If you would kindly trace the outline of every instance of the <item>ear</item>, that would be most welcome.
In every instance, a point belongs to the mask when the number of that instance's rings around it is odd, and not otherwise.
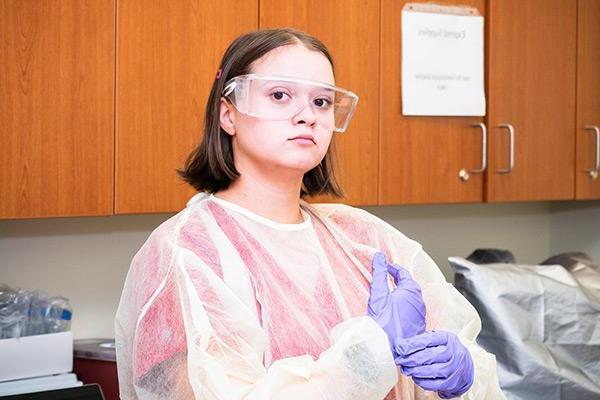
[[[219,120],[221,128],[230,135],[233,136],[235,135],[235,115],[233,111],[233,106],[228,101],[221,97],[220,101]]]

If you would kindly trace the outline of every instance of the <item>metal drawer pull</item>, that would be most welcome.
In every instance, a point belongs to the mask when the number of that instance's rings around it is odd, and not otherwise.
[[[482,139],[482,159],[480,168],[468,171],[464,168],[459,171],[459,178],[463,181],[467,181],[470,177],[469,173],[477,174],[482,173],[486,170],[487,166],[487,129],[484,123],[475,123],[470,126],[474,127],[478,127],[481,129]]]
[[[499,124],[498,127],[503,128],[507,128],[509,133],[509,167],[506,169],[499,170],[496,172],[503,174],[512,172],[514,168],[514,160],[515,140],[514,142],[515,132],[513,126],[510,124]]]
[[[591,131],[591,133],[595,133],[596,142],[595,155],[595,159],[594,168],[586,170],[591,178],[595,180],[598,176],[598,174],[600,167],[600,128],[597,126],[590,125],[583,128],[586,130]]]

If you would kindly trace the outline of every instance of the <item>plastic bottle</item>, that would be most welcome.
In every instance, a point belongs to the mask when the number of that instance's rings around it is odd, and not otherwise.
[[[47,312],[44,319],[45,333],[53,333],[62,332],[70,330],[72,315],[72,309],[68,298],[57,296],[47,300]]]
[[[25,290],[16,290],[6,285],[0,285],[0,339],[14,338],[26,335],[28,316],[32,294]]]

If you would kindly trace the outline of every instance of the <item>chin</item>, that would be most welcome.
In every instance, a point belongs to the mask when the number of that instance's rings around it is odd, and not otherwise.
[[[321,160],[298,160],[295,162],[292,160],[284,160],[281,165],[286,168],[294,170],[301,174],[303,174],[309,171],[318,166]]]

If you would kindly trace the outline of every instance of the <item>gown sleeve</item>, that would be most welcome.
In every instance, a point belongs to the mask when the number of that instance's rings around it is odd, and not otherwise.
[[[352,243],[363,243],[371,247],[373,251],[382,250],[388,259],[406,268],[421,287],[427,311],[427,330],[443,330],[455,333],[470,352],[474,365],[474,382],[471,388],[459,398],[466,400],[488,400],[505,399],[498,382],[495,356],[481,348],[476,342],[476,338],[481,330],[481,320],[475,308],[447,281],[439,268],[418,242],[411,239],[386,222],[364,210],[342,205],[329,205],[321,207],[327,218],[342,236],[344,241],[348,241],[350,247],[358,247]],[[400,398],[436,399],[439,397],[433,392],[426,392],[414,384],[409,377],[401,375],[396,390]]]
[[[309,355],[278,359],[267,368],[263,364],[263,353],[268,340],[255,315],[194,252],[178,246],[167,240],[151,238],[134,258],[125,285],[116,319],[117,356],[121,399],[164,399],[183,398],[206,399],[302,399],[328,399],[335,400],[383,399],[398,380],[398,373],[390,351],[386,334],[370,317],[357,317],[345,320],[330,331],[330,346],[315,360]],[[144,290],[147,283],[154,289]]]

